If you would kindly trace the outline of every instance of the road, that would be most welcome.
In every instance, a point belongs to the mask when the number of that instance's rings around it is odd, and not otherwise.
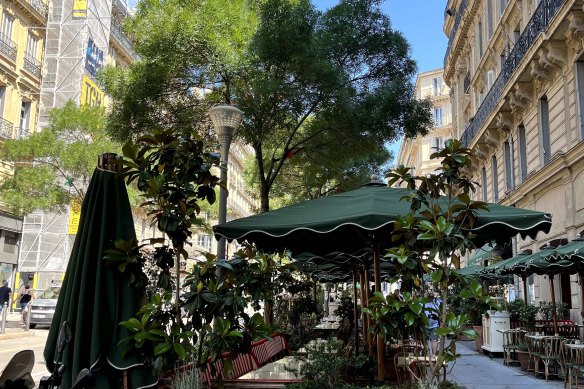
[[[48,328],[38,328],[34,330],[34,336],[29,336],[21,338],[0,340],[0,371],[3,371],[5,367],[13,356],[18,352],[24,350],[33,350],[35,355],[35,364],[32,373],[33,378],[37,386],[39,383],[41,378],[50,374],[46,368],[44,363],[43,352],[48,333]]]

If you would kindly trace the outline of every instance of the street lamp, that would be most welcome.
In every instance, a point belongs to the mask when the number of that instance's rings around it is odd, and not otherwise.
[[[213,123],[214,128],[219,140],[221,146],[220,179],[224,185],[220,187],[219,200],[219,211],[218,224],[222,224],[226,222],[227,210],[227,195],[228,197],[227,183],[228,156],[230,145],[236,130],[241,123],[243,116],[243,112],[236,107],[225,105],[219,105],[209,109],[209,115]],[[225,237],[221,237],[218,243],[217,254],[217,259],[225,258],[226,241]]]

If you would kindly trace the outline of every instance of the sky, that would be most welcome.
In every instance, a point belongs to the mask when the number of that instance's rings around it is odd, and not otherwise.
[[[383,11],[391,18],[392,28],[401,32],[410,44],[412,51],[411,56],[418,64],[418,71],[423,72],[442,68],[447,44],[447,39],[442,30],[444,21],[444,13],[446,0],[384,0],[382,7]],[[318,9],[325,10],[338,3],[338,0],[312,0]]]

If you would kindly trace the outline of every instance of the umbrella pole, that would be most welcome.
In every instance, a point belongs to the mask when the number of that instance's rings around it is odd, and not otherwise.
[[[359,353],[359,346],[358,339],[359,341],[358,324],[358,318],[357,295],[357,286],[356,271],[354,268],[352,272],[353,280],[353,291],[354,297],[353,295],[354,311],[354,326],[355,348],[355,353],[358,357]]]
[[[559,334],[558,327],[556,309],[555,289],[554,286],[554,275],[550,275],[550,279],[552,303],[552,314],[554,329],[554,334],[557,335]]]
[[[363,270],[359,270],[360,284],[360,291],[361,307],[367,307],[366,292],[365,293],[366,288],[365,279]],[[363,310],[361,315],[362,325],[362,334],[363,344],[365,345],[367,341],[367,330],[368,332],[367,323],[367,319],[366,315]]]
[[[579,275],[580,286],[581,296],[581,300],[580,304],[581,306],[581,310],[580,314],[582,319],[584,320],[584,273],[580,272]]]
[[[373,346],[373,337],[369,330],[371,323],[371,319],[367,314],[367,334],[368,354],[371,359],[374,353]],[[370,274],[367,265],[364,272],[365,284],[366,285],[365,290],[365,296],[366,306],[369,306],[370,292],[369,284]]]
[[[526,275],[522,275],[523,288],[524,300],[524,301],[527,306],[528,302],[527,283],[527,277]]]
[[[383,337],[381,333],[377,333],[376,337],[377,359],[377,375],[378,381],[383,382],[385,377],[384,372],[384,344]],[[375,244],[374,251],[374,268],[375,288],[376,292],[381,292],[381,281],[380,258],[380,252],[381,250],[379,244]]]

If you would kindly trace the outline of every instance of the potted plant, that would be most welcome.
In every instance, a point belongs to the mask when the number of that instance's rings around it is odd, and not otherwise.
[[[522,328],[528,330],[534,330],[536,317],[539,311],[539,307],[534,305],[526,304],[522,299],[517,299],[512,302],[508,304],[508,309],[510,316],[510,320],[512,324],[512,328]]]

